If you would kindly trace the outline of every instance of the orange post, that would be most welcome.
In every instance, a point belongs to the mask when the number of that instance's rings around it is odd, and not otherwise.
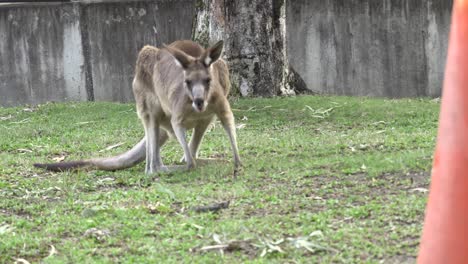
[[[452,24],[450,34],[449,45],[439,123],[438,134],[432,173],[432,178],[418,260],[418,264],[435,263],[468,263],[468,0],[455,0],[452,15]]]

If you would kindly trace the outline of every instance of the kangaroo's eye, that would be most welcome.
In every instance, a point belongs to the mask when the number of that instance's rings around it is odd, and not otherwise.
[[[203,81],[205,85],[203,86],[205,86],[205,90],[209,90],[210,89],[210,85],[211,79],[207,79],[203,80]]]
[[[187,80],[185,81],[186,85],[190,87],[192,83],[190,80]]]

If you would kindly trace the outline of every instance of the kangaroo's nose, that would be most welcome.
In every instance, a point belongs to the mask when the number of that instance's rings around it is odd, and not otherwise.
[[[198,98],[194,100],[194,103],[199,110],[202,110],[204,105],[204,100],[200,98]]]

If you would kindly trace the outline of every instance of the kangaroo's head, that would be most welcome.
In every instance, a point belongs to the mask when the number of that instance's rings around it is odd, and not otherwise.
[[[208,97],[210,93],[210,86],[212,77],[210,67],[214,62],[220,58],[223,48],[223,41],[220,41],[202,52],[200,56],[195,58],[176,48],[166,46],[165,48],[173,55],[177,64],[183,68],[184,78],[183,86],[186,93],[192,102],[192,106],[195,111],[200,112],[205,111],[208,104]]]

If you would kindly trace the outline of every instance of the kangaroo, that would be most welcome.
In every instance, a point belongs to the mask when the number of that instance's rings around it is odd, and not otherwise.
[[[191,169],[196,167],[196,162],[199,147],[206,130],[216,116],[220,120],[229,138],[233,154],[235,174],[241,165],[237,144],[234,117],[227,99],[230,89],[229,73],[228,68],[224,60],[220,58],[223,48],[223,40],[206,49],[194,42],[186,40],[180,40],[159,48],[148,46],[143,47],[138,56],[135,75],[132,86],[136,104],[137,113],[144,127],[145,135],[143,139],[132,148],[123,154],[113,157],[45,164],[33,164],[37,167],[52,171],[63,171],[87,168],[114,171],[131,167],[146,159],[145,173],[149,174],[169,171],[181,168],[176,166],[168,167],[164,165],[161,158],[160,149],[170,136],[175,137],[180,144],[184,152],[182,159],[187,164],[183,168]],[[193,128],[193,133],[190,143],[186,143],[186,131]]]

